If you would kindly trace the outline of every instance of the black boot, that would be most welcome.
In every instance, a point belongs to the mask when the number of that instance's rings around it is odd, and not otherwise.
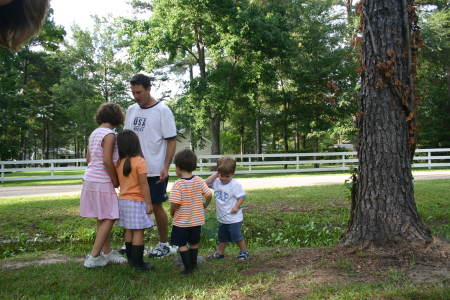
[[[154,267],[150,264],[146,262],[144,262],[143,257],[144,249],[144,245],[132,245],[132,259],[134,267],[137,270],[145,271],[152,270]]]
[[[191,274],[192,272],[191,260],[190,251],[182,251],[184,252],[179,252],[181,258],[183,262],[183,264],[185,268],[183,271],[180,272],[183,274]]]
[[[125,242],[125,251],[128,261],[128,265],[133,266],[132,255],[132,242]]]
[[[191,261],[191,267],[193,271],[197,270],[198,269],[197,262],[198,252],[198,248],[196,249],[189,248],[191,249],[189,249]]]

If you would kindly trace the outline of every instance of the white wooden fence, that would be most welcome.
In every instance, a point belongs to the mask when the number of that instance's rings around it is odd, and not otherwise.
[[[327,152],[325,153],[299,153],[277,154],[257,154],[229,155],[236,158],[238,169],[235,174],[262,173],[289,173],[312,172],[335,171],[346,171],[357,165],[356,152]],[[69,179],[83,178],[83,175],[55,175],[55,171],[85,170],[86,166],[85,159],[52,159],[46,160],[4,161],[0,161],[0,182],[11,181],[38,180]],[[440,149],[418,149],[414,158],[413,168],[425,167],[429,169],[436,167],[450,167],[450,148],[442,148]],[[209,170],[211,166],[216,166],[214,160],[224,155],[198,155],[198,167],[194,174],[197,175],[209,175],[214,173]],[[38,171],[45,171],[50,172],[50,175],[36,176],[27,175],[27,172],[36,172]],[[19,173],[23,173],[24,176],[8,176],[8,173]],[[445,152],[448,155],[435,155]],[[172,163],[171,167],[175,167]]]

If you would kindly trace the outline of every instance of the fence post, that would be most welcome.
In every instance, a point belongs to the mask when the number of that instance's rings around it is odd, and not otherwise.
[[[4,170],[3,166],[5,165],[1,164],[0,165],[1,178],[1,182],[4,183],[4,171],[3,168]]]
[[[345,155],[342,155],[342,167],[345,168]]]
[[[428,169],[431,169],[431,162],[432,164],[431,156],[431,152],[429,151],[427,152],[428,156]]]
[[[51,162],[51,170],[52,168],[51,173],[51,177],[54,177],[54,162]]]

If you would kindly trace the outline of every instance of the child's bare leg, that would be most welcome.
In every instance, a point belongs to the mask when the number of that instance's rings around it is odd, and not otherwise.
[[[188,247],[186,246],[180,246],[178,249],[179,253],[180,252],[188,251]]]
[[[225,248],[226,246],[226,242],[219,242],[218,244],[218,248],[217,253],[220,255],[224,255]]]
[[[238,248],[239,246],[240,251],[247,251],[246,244],[245,245],[245,240],[243,240],[238,242],[237,241]]]
[[[103,219],[105,220],[98,220],[97,223],[97,233],[93,248],[90,254],[91,256],[96,257],[100,255],[100,252],[102,249],[105,254],[109,254],[111,251],[110,243],[109,239],[109,235],[115,220],[107,219]]]
[[[133,230],[131,229],[127,229],[125,230],[124,241],[127,242],[132,243],[133,237]]]
[[[192,249],[198,249],[199,248],[199,244],[192,244],[194,245],[190,244],[189,243],[189,248]]]
[[[143,245],[143,243],[144,229],[133,229],[132,232],[132,245],[137,245],[135,246]]]

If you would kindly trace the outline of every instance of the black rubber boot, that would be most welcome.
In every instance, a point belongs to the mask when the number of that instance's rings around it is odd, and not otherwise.
[[[146,262],[144,262],[143,257],[144,249],[144,245],[132,245],[132,257],[134,268],[137,270],[144,271],[148,271],[153,269],[154,267],[150,264]]]
[[[128,261],[128,265],[133,266],[132,253],[132,242],[125,242],[125,247],[126,247],[125,251]]]
[[[180,273],[184,274],[190,274],[192,273],[192,269],[190,252],[189,250],[187,251],[179,252],[181,258],[185,269]]]
[[[191,261],[191,267],[192,271],[198,270],[197,262],[198,254],[198,248],[196,249],[191,249],[193,248],[189,249]]]

